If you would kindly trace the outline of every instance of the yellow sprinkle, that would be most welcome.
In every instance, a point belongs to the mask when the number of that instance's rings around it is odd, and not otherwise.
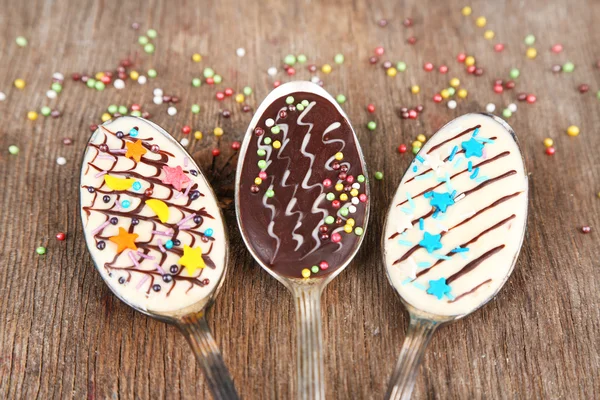
[[[485,26],[487,22],[486,18],[482,16],[476,19],[476,25],[481,28]]]
[[[420,134],[417,136],[417,140],[420,142],[424,143],[426,140],[426,136],[424,134]]]
[[[450,95],[449,91],[446,89],[444,89],[440,91],[440,95],[441,95],[443,99],[446,99],[451,96]]]
[[[139,77],[139,73],[136,71],[131,71],[130,74],[130,78],[133,80],[137,80]]]
[[[273,148],[278,149],[281,147],[281,142],[277,140],[272,143]]]
[[[262,179],[260,177],[256,177],[254,181],[254,182],[256,185],[260,185],[262,183]]]
[[[422,143],[421,142],[417,140],[412,143],[412,147],[415,148],[420,148],[422,147]]]
[[[460,84],[460,80],[457,78],[452,78],[449,83],[451,87],[457,88]]]
[[[413,85],[411,88],[411,92],[414,94],[418,94],[420,91],[420,87],[417,85]]]
[[[352,226],[352,228],[355,224],[355,220],[353,218],[349,218],[346,222],[346,224]]]
[[[543,142],[545,147],[551,147],[553,144],[553,140],[550,138],[545,138]]]
[[[470,16],[472,12],[472,10],[470,6],[464,6],[461,11],[463,16]]]
[[[213,134],[218,137],[223,135],[224,132],[222,128],[218,127],[215,127],[213,131]]]
[[[494,39],[495,35],[494,31],[490,30],[486,30],[484,33],[484,38],[488,40]]]
[[[108,113],[103,113],[101,117],[102,122],[104,122],[108,121],[113,117]]]
[[[343,201],[347,201],[348,199],[348,195],[346,193],[342,193],[340,196],[340,200]]]
[[[324,64],[321,69],[323,73],[329,74],[332,70],[332,69],[331,65],[327,64]]]
[[[537,54],[537,50],[535,48],[529,47],[526,52],[526,56],[530,59],[532,59],[536,58]]]
[[[29,111],[27,114],[27,118],[32,121],[33,121],[37,120],[38,116],[38,113],[35,111]]]
[[[387,75],[391,77],[392,77],[396,76],[397,72],[396,68],[392,67],[386,70]]]
[[[457,93],[458,97],[461,98],[466,98],[468,94],[467,90],[465,89],[460,89]]]
[[[580,134],[580,130],[578,126],[572,125],[573,126],[569,126],[567,130],[568,135],[574,137],[579,135]]]
[[[351,225],[346,224],[344,227],[344,231],[347,233],[352,233],[353,229]]]
[[[235,100],[237,103],[241,103],[244,102],[245,98],[243,94],[239,93],[241,94],[236,94],[235,99]]]
[[[26,85],[25,81],[22,79],[19,78],[14,81],[14,85],[17,89],[22,90]]]
[[[198,53],[194,53],[192,56],[192,60],[195,62],[199,62],[202,61],[202,56]]]
[[[467,66],[471,66],[475,64],[475,58],[472,56],[467,56],[465,60],[465,65]]]
[[[355,188],[350,191],[351,196],[355,197],[358,196],[359,193],[357,189],[355,189]]]
[[[195,139],[199,140],[202,139],[203,135],[201,131],[198,131],[194,132],[194,135]]]
[[[344,157],[342,152],[337,152],[335,155],[335,159],[339,161],[343,160],[343,156]]]
[[[311,271],[308,269],[306,268],[302,270],[302,276],[305,278],[309,278],[311,275]]]
[[[340,183],[336,184],[335,187],[336,191],[342,191],[344,187],[344,185]]]
[[[99,72],[95,74],[95,78],[96,80],[100,80],[105,76],[104,72]]]

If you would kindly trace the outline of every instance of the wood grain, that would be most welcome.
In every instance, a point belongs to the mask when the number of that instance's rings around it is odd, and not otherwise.
[[[181,127],[187,124],[206,133],[202,141],[191,140],[190,150],[209,176],[225,206],[230,229],[232,265],[209,321],[242,396],[247,399],[294,399],[295,387],[295,343],[293,303],[285,289],[254,263],[240,239],[231,202],[233,167],[224,166],[232,140],[240,140],[251,116],[230,99],[223,105],[214,100],[215,87],[192,88],[189,81],[210,65],[224,77],[222,88],[255,88],[247,103],[255,108],[273,85],[266,68],[278,66],[285,55],[303,53],[319,66],[341,51],[347,61],[322,79],[331,94],[345,93],[349,101],[344,105],[356,129],[371,172],[384,171],[384,181],[372,181],[372,216],[363,248],[353,263],[326,289],[323,298],[327,393],[329,399],[381,399],[402,342],[407,319],[399,299],[385,278],[379,247],[384,216],[394,191],[412,157],[395,152],[396,145],[411,142],[420,132],[429,135],[450,119],[466,112],[483,110],[489,101],[501,107],[515,100],[517,92],[535,93],[539,101],[533,105],[518,103],[519,110],[509,121],[519,136],[531,179],[530,213],[525,243],[514,274],[496,299],[475,314],[441,330],[431,342],[415,390],[415,398],[600,399],[600,253],[599,249],[600,192],[600,103],[594,96],[600,85],[600,71],[594,66],[598,57],[600,1],[472,1],[474,16],[464,18],[459,1],[317,1],[207,2],[149,0],[144,2],[41,0],[0,2],[0,89],[9,95],[0,110],[0,399],[209,398],[200,370],[178,330],[132,311],[112,296],[94,269],[85,248],[77,205],[79,165],[89,130],[109,104],[141,103],[153,115],[151,119],[181,139]],[[53,73],[93,72],[115,68],[120,59],[141,50],[131,23],[158,30],[155,55],[140,53],[138,71],[156,68],[160,76],[143,86],[131,83],[121,92],[111,87],[100,93],[67,80],[63,93],[53,102],[45,97]],[[454,76],[459,77],[470,95],[453,111],[430,100]],[[366,61],[378,44],[386,48],[384,59],[407,62],[409,69],[392,79]],[[168,117],[165,106],[151,104],[154,86],[181,97],[178,116]],[[493,79],[506,77],[511,66],[522,69],[516,89],[497,96],[491,90]],[[462,50],[474,55],[486,72],[482,78],[470,77],[454,58]],[[62,111],[64,116],[27,121],[26,112],[47,104]],[[425,104],[425,110],[418,120],[400,120],[397,108]],[[485,15],[497,38],[488,42],[473,22],[476,15]],[[525,59],[523,39],[528,32],[536,35],[537,60]],[[550,66],[570,60],[577,65],[573,74],[552,74]],[[423,62],[447,63],[451,73],[424,72]],[[554,157],[544,155],[543,138],[553,137],[557,151]],[[573,123],[583,130],[578,138],[568,137],[564,130]],[[224,151],[213,169],[210,150],[218,145]],[[19,49],[13,41],[19,34],[29,38],[29,47]],[[226,131],[219,144],[210,133],[217,124]],[[18,76],[28,81],[25,90],[17,91],[11,84]],[[553,43],[563,43],[565,52],[555,55],[548,50]],[[6,149],[13,143],[21,147],[19,156],[9,155]],[[588,82],[592,91],[582,96],[575,87]],[[220,106],[233,110],[230,120],[220,118]],[[498,55],[492,48],[494,42],[506,43],[506,50]],[[193,116],[189,111],[192,103],[202,104],[202,113]],[[60,243],[53,238],[58,231],[67,231],[68,239]],[[205,56],[198,65],[189,59],[195,51]],[[378,108],[372,117],[364,109],[370,101]],[[407,91],[412,83],[422,86],[418,96]],[[378,129],[370,133],[365,124],[373,117]],[[299,68],[296,79],[309,79],[307,69]],[[401,25],[406,16],[415,19],[412,29]],[[578,229],[583,225],[592,225],[592,232],[584,236]],[[247,49],[244,59],[234,55],[238,46]],[[41,244],[49,249],[43,257],[34,252]],[[419,39],[414,47],[405,43],[411,34]],[[391,22],[383,29],[375,22],[382,17]],[[67,157],[66,166],[56,165],[57,156]],[[62,137],[72,137],[73,145],[63,146]],[[280,72],[277,79],[290,80]]]

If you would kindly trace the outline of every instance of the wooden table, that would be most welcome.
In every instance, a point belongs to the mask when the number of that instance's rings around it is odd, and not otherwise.
[[[108,105],[139,103],[152,114],[152,119],[181,139],[185,123],[205,133],[201,142],[192,138],[189,149],[214,184],[230,224],[232,265],[209,321],[241,395],[247,399],[290,399],[295,393],[295,326],[292,300],[285,289],[254,263],[239,237],[232,203],[234,162],[224,165],[232,153],[230,142],[240,139],[252,116],[231,99],[219,104],[214,98],[217,87],[189,85],[209,65],[225,78],[220,88],[255,88],[247,103],[255,108],[277,79],[290,80],[281,70],[275,79],[266,74],[268,66],[281,66],[284,55],[305,53],[311,62],[334,65],[332,74],[319,73],[331,94],[345,93],[348,100],[344,107],[353,121],[371,172],[384,171],[384,181],[372,180],[372,216],[363,247],[355,261],[324,291],[327,397],[333,399],[381,399],[404,337],[406,317],[399,299],[385,277],[379,248],[385,211],[411,156],[397,154],[397,145],[412,142],[418,133],[429,135],[446,122],[463,113],[483,110],[488,102],[497,104],[497,112],[516,99],[518,91],[537,94],[537,104],[517,103],[519,109],[509,121],[519,136],[530,175],[530,210],[527,235],[515,272],[496,299],[473,315],[441,330],[431,342],[417,381],[414,398],[600,398],[600,240],[600,157],[600,103],[594,94],[600,87],[600,70],[594,65],[600,56],[600,1],[473,2],[473,16],[461,16],[462,2],[414,1],[294,1],[233,2],[147,1],[137,5],[118,1],[0,1],[0,89],[9,96],[0,109],[0,398],[46,399],[53,398],[210,398],[201,373],[181,334],[174,328],[136,313],[116,300],[94,269],[82,238],[78,205],[79,166],[91,123],[97,123]],[[95,91],[68,79],[56,101],[45,98],[53,73],[114,71],[120,59],[139,51],[137,70],[157,69],[159,76],[143,86],[127,81],[127,89]],[[455,75],[470,93],[453,111],[430,100]],[[382,60],[405,61],[409,69],[393,79],[367,61],[378,45],[386,47]],[[176,117],[167,116],[166,106],[152,104],[152,91],[156,86],[181,98]],[[506,78],[511,67],[522,70],[515,89],[499,95],[492,92],[493,79]],[[485,72],[482,77],[469,76],[455,58],[462,50],[474,55]],[[150,27],[158,30],[155,55],[145,55],[136,38]],[[47,104],[63,112],[62,117],[28,121],[25,114]],[[401,120],[397,110],[423,103],[426,109],[417,120]],[[523,40],[528,33],[536,34],[537,59],[527,60]],[[489,42],[474,22],[476,16],[485,15],[496,37]],[[571,60],[577,66],[573,73],[553,74],[550,66]],[[449,65],[450,74],[423,71],[425,61]],[[542,139],[553,137],[557,154],[547,157]],[[573,124],[582,128],[579,137],[566,136],[566,128]],[[28,38],[29,45],[22,49],[14,43],[19,34]],[[21,92],[11,85],[20,76],[28,85]],[[210,132],[218,125],[226,132],[219,142]],[[300,66],[294,78],[309,79],[309,71]],[[548,51],[555,42],[565,45],[561,55]],[[230,120],[220,117],[221,106],[233,110]],[[580,83],[590,84],[590,93],[580,94],[576,89]],[[332,64],[337,52],[345,54],[344,65]],[[412,95],[408,89],[413,83],[422,86],[420,95]],[[195,51],[205,57],[199,65],[189,60]],[[213,166],[212,149],[220,146],[222,153]],[[493,52],[494,42],[507,45],[503,53]],[[13,143],[21,149],[15,157],[6,150]],[[364,110],[371,101],[378,109],[372,116]],[[406,29],[401,22],[410,16],[415,26]],[[195,116],[189,110],[194,102],[203,109]],[[58,231],[67,232],[66,242],[55,240]],[[366,122],[376,120],[377,130],[367,131]],[[36,246],[47,246],[46,255],[36,255]],[[405,42],[411,34],[419,39],[413,47]],[[235,56],[238,46],[246,49],[245,58]],[[579,231],[584,224],[593,227],[588,235]],[[381,17],[390,20],[386,28],[377,25]],[[59,155],[67,159],[65,166],[56,165]],[[64,146],[63,137],[73,138],[73,145]],[[130,27],[135,20],[141,25],[138,33]]]

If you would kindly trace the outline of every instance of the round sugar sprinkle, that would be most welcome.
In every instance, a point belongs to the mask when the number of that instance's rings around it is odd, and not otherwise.
[[[239,57],[244,57],[246,53],[245,49],[240,47],[236,51],[236,55]]]
[[[10,145],[8,148],[9,153],[12,155],[17,155],[19,153],[19,149],[18,146],[14,145]]]
[[[177,110],[174,106],[170,106],[167,110],[168,115],[173,116],[175,116],[177,114]]]
[[[491,103],[488,103],[486,106],[486,110],[488,113],[492,113],[494,112],[496,108],[495,104]]]
[[[507,106],[508,110],[510,110],[512,114],[513,113],[517,111],[517,105],[514,103],[512,103]]]
[[[16,44],[20,47],[26,47],[28,43],[28,41],[25,37],[21,36],[18,36],[15,40]]]
[[[447,107],[450,109],[455,109],[457,106],[457,102],[455,100],[452,100],[448,101]]]
[[[269,67],[267,70],[267,74],[270,76],[275,76],[277,73],[277,68],[275,67]]]
[[[65,165],[67,161],[66,160],[64,157],[58,157],[56,160],[57,164],[63,166],[61,165]]]
[[[6,99],[6,94],[4,92],[0,92],[0,101],[5,101]]]

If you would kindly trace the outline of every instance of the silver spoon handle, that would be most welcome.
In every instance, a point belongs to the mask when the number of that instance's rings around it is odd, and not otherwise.
[[[433,334],[439,326],[439,322],[419,318],[411,315],[408,329],[399,358],[392,375],[390,381],[385,397],[386,400],[410,400],[416,379],[419,366],[425,352],[427,346]]]
[[[297,382],[298,388],[298,394],[297,398],[300,400],[317,400],[324,399],[325,394],[324,379],[324,368],[322,346],[321,309],[321,287],[317,285],[313,286],[304,286],[296,287],[292,290],[294,297],[296,313],[297,329],[298,357],[298,378]]]
[[[214,399],[219,400],[239,399],[231,376],[224,362],[217,344],[209,329],[204,313],[187,316],[182,318],[177,325],[194,351],[197,360],[203,370],[207,382]]]

